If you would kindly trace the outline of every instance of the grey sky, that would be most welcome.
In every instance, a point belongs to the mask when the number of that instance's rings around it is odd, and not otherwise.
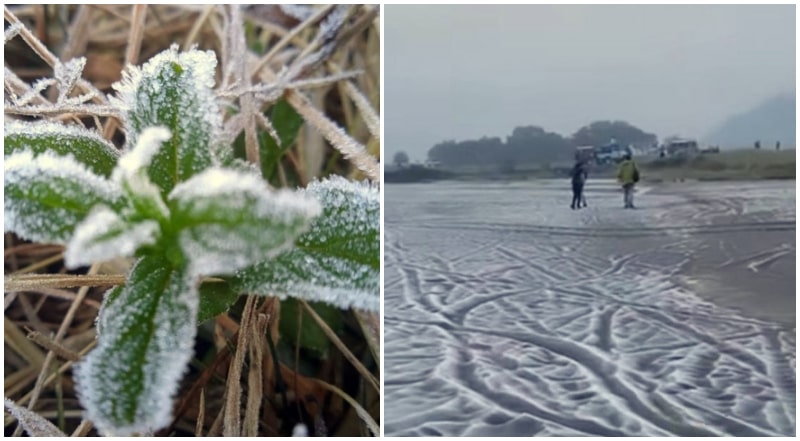
[[[568,137],[582,126],[598,119],[623,119],[662,138],[672,134],[701,138],[734,113],[741,113],[780,93],[795,93],[795,5],[762,6],[732,5],[603,6],[597,5],[439,6],[385,5],[384,16],[384,113],[387,162],[400,150],[408,152],[412,159],[424,159],[430,146],[447,139],[474,139],[485,135],[505,137],[518,125],[538,125]]]

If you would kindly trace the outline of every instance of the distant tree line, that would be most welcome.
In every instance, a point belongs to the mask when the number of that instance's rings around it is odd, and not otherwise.
[[[503,168],[513,168],[514,164],[549,163],[569,161],[574,158],[575,147],[593,144],[595,146],[607,144],[612,138],[622,145],[632,144],[637,146],[652,145],[658,141],[656,135],[646,132],[623,121],[597,121],[581,128],[570,137],[565,137],[536,126],[517,127],[504,141],[497,137],[484,137],[478,140],[446,141],[433,146],[428,152],[428,160],[447,166],[493,165]]]

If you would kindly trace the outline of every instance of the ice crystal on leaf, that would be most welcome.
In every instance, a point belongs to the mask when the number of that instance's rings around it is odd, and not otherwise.
[[[47,152],[35,156],[31,151],[20,151],[5,157],[4,168],[4,201],[5,231],[14,232],[25,239],[48,243],[65,243],[71,238],[75,228],[89,213],[95,205],[102,204],[113,207],[121,207],[123,194],[118,187],[91,172],[71,156],[60,156]]]
[[[178,223],[186,226],[180,234],[180,244],[184,254],[191,262],[192,274],[226,274],[272,256],[290,246],[296,237],[306,229],[311,219],[321,211],[315,199],[286,190],[272,191],[256,176],[219,168],[211,168],[178,186],[169,194],[169,203],[173,218]]]
[[[114,174],[114,180],[120,182],[125,178],[129,178],[133,176],[141,169],[149,166],[164,141],[169,140],[171,135],[168,129],[160,127],[151,127],[144,130],[139,137],[136,146],[120,158],[117,169]]]
[[[127,138],[123,155],[93,131],[49,122],[8,122],[5,129],[4,199],[5,229],[30,240],[66,244],[65,261],[69,269],[120,256],[139,258],[124,285],[107,290],[97,321],[98,345],[76,368],[77,391],[90,419],[103,434],[120,435],[145,434],[164,428],[170,421],[174,395],[191,356],[198,317],[204,320],[225,309],[241,291],[325,301],[342,308],[379,309],[379,189],[373,184],[351,182],[338,177],[315,183],[302,191],[271,190],[253,166],[239,166],[233,155],[220,151],[222,116],[213,91],[216,60],[214,53],[191,50],[180,54],[175,45],[138,68],[129,66],[122,81],[113,85],[119,95],[110,99],[122,111]],[[56,79],[42,82],[38,90],[57,84],[60,102],[82,99],[68,97],[80,76],[85,60],[79,59],[55,66]],[[333,36],[346,18],[345,9],[339,7],[326,22],[325,35]],[[228,276],[200,287],[201,276]],[[282,136],[279,147],[284,150],[293,140]]]
[[[182,268],[174,268],[163,258],[152,256],[140,259],[131,272],[125,286],[112,297],[106,296],[105,302],[114,301],[104,307],[102,333],[97,347],[76,367],[76,377],[81,400],[86,409],[88,418],[105,434],[122,436],[153,431],[165,427],[169,422],[175,393],[192,354],[193,342],[196,331],[197,292],[194,280]]]
[[[123,109],[127,131],[127,146],[134,146],[146,127],[165,126],[171,131],[171,137],[154,157],[148,171],[149,176],[165,196],[179,182],[183,181],[200,172],[212,164],[212,155],[209,146],[216,144],[221,133],[222,119],[212,88],[214,84],[214,73],[217,62],[213,52],[193,50],[179,54],[176,44],[169,49],[155,56],[140,68],[129,66],[123,75],[123,80],[113,85],[119,96],[110,100]]]
[[[233,280],[234,285],[244,291],[265,294],[275,294],[283,297],[292,296],[330,303],[341,308],[357,308],[378,311],[380,306],[379,291],[380,244],[379,240],[380,216],[379,188],[373,184],[352,182],[340,177],[311,183],[305,192],[318,199],[324,208],[322,214],[313,221],[309,230],[296,240],[295,247],[270,260],[259,263],[238,272]]]
[[[159,234],[159,224],[155,221],[149,220],[133,223],[124,220],[108,207],[100,206],[95,209],[77,228],[72,239],[69,243],[65,255],[65,263],[68,268],[73,268],[83,265],[88,265],[93,262],[107,260],[119,256],[128,257],[132,256],[136,250],[145,245],[151,245],[155,243]]]
[[[119,153],[114,146],[94,132],[75,126],[69,126],[54,122],[45,121],[29,122],[12,120],[6,122],[4,128],[4,154],[8,155],[23,150],[30,150],[36,155],[47,152],[51,152],[63,156],[70,155],[94,173],[106,177],[110,175],[119,157]]]
[[[166,219],[169,215],[169,211],[162,198],[160,190],[149,178],[146,172],[154,157],[158,152],[163,142],[170,138],[169,130],[159,127],[152,127],[144,130],[133,149],[124,154],[120,159],[117,167],[112,174],[112,180],[120,185],[127,193],[136,212],[143,216],[158,219]]]

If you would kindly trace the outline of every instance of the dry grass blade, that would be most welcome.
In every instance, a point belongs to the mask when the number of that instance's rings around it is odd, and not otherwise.
[[[20,291],[44,288],[95,287],[106,287],[125,284],[125,275],[75,275],[53,274],[15,274],[4,277],[4,291]]]
[[[269,133],[269,134],[278,145],[280,144],[280,139],[278,134],[276,130],[270,121],[262,114],[258,112],[257,117],[257,121],[261,127]]]
[[[88,43],[89,35],[90,23],[92,16],[92,8],[88,5],[81,5],[68,31],[69,39],[61,54],[64,59],[70,59],[84,52]]]
[[[226,73],[223,82],[229,77],[233,77],[233,83],[246,90],[251,86],[251,76],[247,74],[247,49],[244,24],[241,15],[241,7],[237,5],[229,5],[228,9],[230,13],[226,21],[226,32],[230,56],[225,64]],[[241,111],[242,111],[245,136],[245,148],[247,161],[260,166],[260,155],[257,131],[257,123],[255,115],[260,113],[257,107],[252,93],[244,93],[240,98]]]
[[[79,355],[38,332],[34,331],[34,332],[29,333],[27,337],[43,348],[54,353],[63,359],[71,361],[79,361]]]
[[[243,436],[253,437],[258,435],[258,424],[263,393],[262,381],[263,377],[262,367],[263,355],[263,349],[266,345],[265,339],[267,323],[267,316],[259,313],[251,323],[251,331],[253,335],[249,347],[249,357],[250,363],[248,373],[248,395],[246,404],[243,428]]]
[[[294,91],[287,91],[286,96],[287,100],[304,119],[310,123],[338,150],[349,160],[375,182],[380,182],[380,168],[376,159],[368,153],[364,145],[355,140],[311,104],[308,99],[298,92]]]
[[[369,7],[364,14],[358,17],[355,22],[347,28],[337,30],[338,34],[330,41],[326,42],[320,51],[328,54],[332,54],[340,47],[344,46],[350,39],[370,26],[373,20],[379,13],[379,7]],[[294,72],[294,78],[301,78],[316,70],[319,66],[325,62],[327,57],[318,57],[314,54],[309,53],[316,48],[316,44],[320,43],[319,38],[307,46],[290,69]]]
[[[323,33],[321,29],[310,43],[305,46],[300,54],[297,58],[295,65],[299,64],[314,51],[320,48],[321,45],[330,43],[331,37],[339,32],[344,23],[344,20],[338,20],[339,16],[347,16],[353,7],[348,5],[338,4],[330,13],[330,17],[334,17],[333,21],[327,20],[327,32]]]
[[[93,427],[93,423],[87,420],[82,420],[79,425],[71,435],[71,437],[85,437]]]
[[[224,406],[220,411],[209,429],[208,434],[207,432],[207,437],[213,437],[218,436],[222,428],[225,410]]]
[[[26,388],[35,381],[38,370],[36,366],[33,365],[29,365],[24,367],[14,366],[17,370],[16,371],[6,375],[4,379],[4,393],[8,396],[15,396],[20,391]]]
[[[350,404],[355,410],[361,420],[364,421],[370,431],[375,436],[380,436],[380,427],[370,415],[356,400],[337,387],[323,381],[316,379],[312,380],[324,388],[334,393],[342,398]]]
[[[97,106],[87,107],[71,105],[44,105],[33,107],[24,107],[11,104],[6,104],[3,109],[9,113],[28,116],[55,116],[67,113],[77,115],[111,117],[121,119],[121,114],[117,109],[110,106]]]
[[[49,255],[63,251],[64,247],[59,245],[45,245],[34,243],[21,244],[14,246],[13,244],[9,243],[7,238],[7,246],[9,247],[4,250],[4,258],[12,258],[16,257],[16,254],[41,253]]]
[[[380,15],[380,5],[373,5],[371,6],[364,6],[366,12],[358,18],[358,19],[353,25],[346,29],[338,36],[337,35],[338,44],[343,44],[356,35],[364,31],[365,29],[373,24],[375,19]]]
[[[17,270],[14,274],[21,274],[33,272],[46,267],[63,259],[63,253],[58,253],[58,254],[46,259],[41,260],[21,269]]]
[[[147,9],[146,5],[137,4],[133,6],[131,27],[129,41],[125,56],[125,64],[129,65],[137,64],[141,47],[142,40],[144,32]]]
[[[20,423],[20,427],[24,428],[31,436],[38,437],[65,437],[66,435],[57,428],[57,427],[41,416],[33,412],[18,405],[9,399],[5,398],[5,406],[10,412]]]
[[[22,308],[27,321],[30,327],[41,332],[48,332],[47,328],[42,322],[39,318],[37,312],[37,308],[32,305],[28,295],[24,294],[18,296],[19,303]]]
[[[42,386],[46,387],[50,385],[54,382],[58,375],[62,374],[70,370],[75,362],[69,361],[60,366],[57,371],[51,374],[43,381]],[[34,391],[32,391],[27,394],[17,401],[18,404],[23,405],[31,400],[34,395]],[[89,344],[78,353],[81,357],[87,353],[96,346],[96,341],[93,341]]]
[[[62,289],[42,287],[40,288],[28,288],[23,291],[38,294],[48,297],[61,299],[63,300],[74,301],[77,296],[74,292]],[[100,302],[94,299],[86,298],[84,301],[84,305],[88,306],[96,310],[99,310],[101,306]]]
[[[7,68],[4,71],[4,86],[7,93],[12,96],[15,95],[20,96],[32,96],[31,100],[33,104],[48,104],[48,101],[40,95],[33,92],[31,87],[26,83],[20,79],[17,75]]]
[[[52,67],[55,67],[60,62],[58,58],[43,45],[36,36],[35,36],[23,25],[21,29],[20,28],[19,34],[28,45],[45,62]],[[22,24],[16,16],[4,4],[4,18],[12,25]]]
[[[327,15],[334,6],[332,5],[327,5],[322,7],[302,22],[296,26],[271,48],[270,51],[261,58],[252,72],[253,77],[260,70],[269,63],[270,60],[293,39],[303,31]]]
[[[19,34],[28,45],[44,61],[50,66],[54,68],[61,63],[59,59],[41,43],[38,38],[31,33],[8,8],[4,4],[4,18],[12,25],[22,25]],[[84,80],[79,80],[76,85],[85,92],[94,93],[96,101],[105,102],[104,95],[90,84]]]
[[[196,423],[195,432],[195,437],[202,437],[202,432],[205,415],[205,390],[201,389],[200,393],[199,406],[199,411]]]
[[[381,361],[380,352],[380,318],[377,314],[355,310],[354,313],[365,336],[371,352],[375,361],[380,365]]]
[[[213,5],[207,5],[203,10],[202,14],[195,21],[192,28],[189,33],[184,43],[183,48],[185,50],[189,49],[196,39],[202,27],[213,12],[216,6]]]
[[[241,383],[240,385],[241,372],[248,346],[250,334],[248,330],[254,314],[257,296],[249,296],[246,302],[242,315],[242,322],[237,343],[235,355],[230,365],[227,381],[226,397],[224,409],[225,412],[223,424],[223,436],[241,436],[241,420],[240,416],[241,394]]]
[[[331,75],[325,77],[308,79],[294,81],[286,85],[286,88],[291,89],[301,89],[324,88],[339,82],[350,79],[364,73],[360,71],[351,71],[349,72],[343,72]]]
[[[260,156],[256,125],[256,119],[252,116],[246,118],[244,127],[245,135],[246,154],[248,162],[259,165],[260,167]],[[242,110],[245,115],[254,115],[258,113],[256,110],[255,104],[251,94],[245,94],[241,99]]]
[[[73,318],[84,298],[88,292],[88,287],[82,287],[79,291],[75,299],[72,303],[54,339],[56,343],[60,342],[72,323]],[[31,398],[28,404],[28,408],[31,409],[35,406],[48,375],[49,367],[55,355],[53,351],[49,351],[42,365],[41,371],[33,390],[31,394]],[[88,275],[95,275],[97,270],[98,265],[96,264],[89,269]]]
[[[329,326],[305,300],[300,300],[304,308],[311,316],[331,341],[372,387],[380,394],[380,385],[375,377],[352,353]]]
[[[345,84],[345,89],[346,91],[362,114],[362,116],[372,136],[376,138],[380,139],[380,119],[378,115],[374,110],[366,97],[348,80]]]
[[[32,366],[40,366],[44,363],[45,356],[41,350],[28,339],[20,327],[6,317],[4,317],[4,341],[14,352],[22,357]]]

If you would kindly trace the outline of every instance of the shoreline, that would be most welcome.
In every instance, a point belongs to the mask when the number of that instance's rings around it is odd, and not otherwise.
[[[463,175],[445,178],[405,179],[390,176],[390,172],[386,172],[384,178],[385,182],[391,184],[418,184],[422,183],[427,184],[439,182],[520,182],[540,180],[565,180],[569,178],[560,176],[499,176],[493,177],[485,175]],[[796,180],[795,176],[788,177],[778,176],[766,176],[762,177],[744,176],[708,176],[704,177],[666,177],[650,178],[644,177],[640,183],[649,184],[672,183],[679,182],[740,182],[755,181],[783,181]],[[605,176],[601,175],[595,175],[593,179],[613,179],[614,177],[610,175]]]

